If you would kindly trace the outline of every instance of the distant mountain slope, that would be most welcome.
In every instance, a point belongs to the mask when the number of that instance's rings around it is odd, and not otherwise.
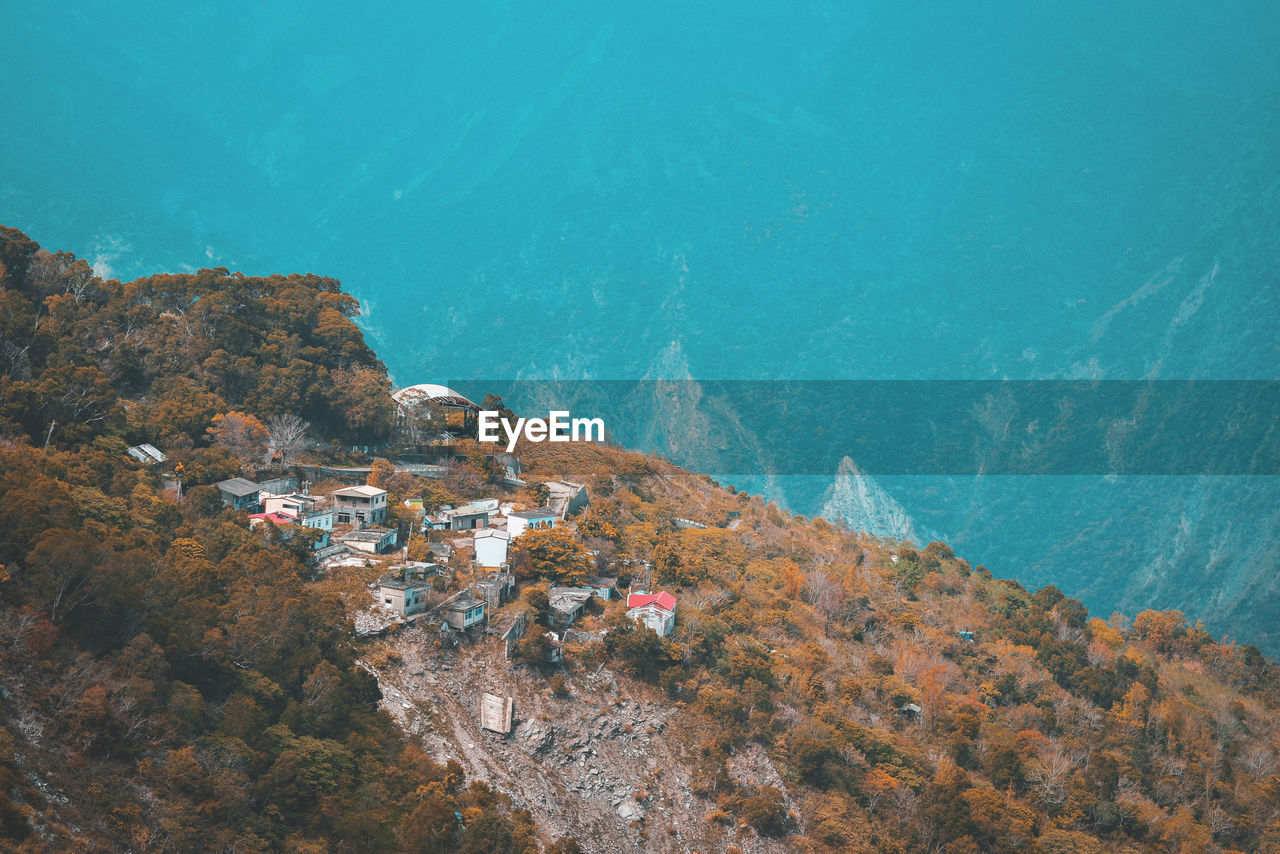
[[[878,536],[921,543],[933,538],[917,532],[915,524],[904,508],[888,493],[879,487],[875,480],[859,470],[852,459],[845,457],[826,496],[820,512],[825,519],[842,521],[855,531],[862,531]]]

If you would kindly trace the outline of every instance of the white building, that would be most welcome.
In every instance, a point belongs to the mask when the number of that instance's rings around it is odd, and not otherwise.
[[[664,591],[656,594],[649,594],[641,592],[629,594],[627,598],[627,618],[645,625],[664,638],[674,627],[676,598]]]
[[[491,529],[482,529],[474,531],[473,538],[476,563],[484,567],[497,568],[507,563],[508,547],[511,534],[506,531]]]
[[[555,527],[557,520],[556,512],[550,506],[531,511],[517,511],[506,513],[507,529],[513,539],[529,530]]]

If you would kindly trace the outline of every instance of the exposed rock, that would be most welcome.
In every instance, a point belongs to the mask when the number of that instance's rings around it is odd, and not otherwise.
[[[517,736],[523,743],[524,749],[531,753],[540,753],[550,749],[554,742],[554,728],[548,725],[544,725],[535,719],[528,719],[517,730]]]
[[[827,490],[821,514],[826,518],[841,519],[853,530],[861,530],[875,535],[918,542],[923,534],[905,509],[876,483],[874,479],[862,472],[848,456],[841,460],[833,485]]]
[[[643,807],[631,798],[627,798],[617,805],[616,811],[619,817],[626,821],[638,821],[643,819],[645,815]]]

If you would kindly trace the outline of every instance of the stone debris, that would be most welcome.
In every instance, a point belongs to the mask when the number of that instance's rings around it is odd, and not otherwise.
[[[462,764],[469,780],[480,780],[509,796],[518,807],[529,809],[551,837],[566,836],[592,840],[600,854],[632,854],[637,851],[674,852],[724,850],[726,830],[705,820],[712,803],[691,795],[693,762],[683,739],[663,736],[678,710],[658,697],[647,699],[623,694],[608,669],[568,673],[568,696],[551,694],[545,676],[503,661],[501,645],[493,638],[442,649],[430,627],[411,624],[390,635],[390,648],[399,654],[394,665],[375,672],[385,697],[383,705],[438,763],[454,759]],[[514,698],[516,710],[507,735],[482,731],[476,712],[483,694]],[[752,854],[780,854],[786,849],[781,841],[752,838],[744,850]]]
[[[392,625],[404,622],[398,615],[394,615],[388,612],[366,611],[357,611],[353,616],[353,621],[356,635],[360,637],[371,637],[384,635]]]
[[[529,719],[517,729],[517,734],[527,752],[534,754],[545,752],[551,748],[554,742],[555,729],[549,725],[546,725],[535,719]]]

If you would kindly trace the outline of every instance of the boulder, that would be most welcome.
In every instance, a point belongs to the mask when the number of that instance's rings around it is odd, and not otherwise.
[[[619,817],[625,821],[630,822],[643,820],[645,813],[644,808],[632,798],[626,798],[617,806],[616,811]]]

